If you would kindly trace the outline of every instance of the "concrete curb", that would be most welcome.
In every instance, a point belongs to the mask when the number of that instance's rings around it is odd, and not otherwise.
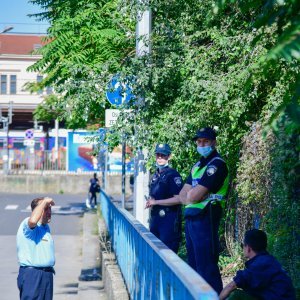
[[[115,254],[112,252],[110,242],[108,239],[107,234],[106,226],[104,220],[100,217],[98,220],[98,225],[100,241],[100,257],[102,268],[102,278],[104,286],[105,291],[109,300],[129,300],[130,298],[121,272],[116,260]]]
[[[95,230],[95,226],[97,230],[97,223],[98,217],[96,213],[89,211],[84,214],[83,219],[83,225],[82,248],[82,266],[81,273],[78,279],[78,298],[81,300],[105,300],[109,299],[106,294],[104,290],[103,282],[100,275],[101,267],[99,237]]]

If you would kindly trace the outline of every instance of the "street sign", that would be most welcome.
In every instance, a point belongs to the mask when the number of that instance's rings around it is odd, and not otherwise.
[[[106,109],[105,112],[105,127],[111,127],[115,124],[120,113],[120,110],[116,109]]]
[[[33,147],[35,144],[35,140],[27,139],[25,139],[23,143],[25,147],[26,146],[29,147]]]
[[[128,103],[131,98],[133,98],[132,89],[127,85],[121,82],[118,76],[114,76],[111,80],[108,85],[108,88],[106,92],[106,96],[109,102],[113,105],[119,106],[123,104]]]
[[[116,122],[121,112],[121,111],[126,114],[125,116],[129,116],[127,115],[132,112],[134,110],[128,109],[123,110],[115,109],[106,109],[105,112],[105,127],[112,127]]]
[[[34,139],[34,130],[32,129],[27,129],[25,132],[25,139],[30,139],[28,140]]]

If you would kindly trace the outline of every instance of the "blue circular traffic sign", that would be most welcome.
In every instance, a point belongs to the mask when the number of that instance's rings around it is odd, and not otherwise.
[[[128,85],[121,82],[118,76],[114,76],[111,80],[108,85],[108,88],[106,92],[106,96],[109,102],[113,105],[119,106],[123,104],[128,103],[131,98],[133,98],[132,90]]]
[[[27,129],[25,132],[25,139],[33,139],[34,137],[34,130],[32,129]]]

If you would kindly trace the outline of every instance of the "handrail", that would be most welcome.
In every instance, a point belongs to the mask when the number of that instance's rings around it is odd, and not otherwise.
[[[109,197],[102,190],[101,197],[101,205],[102,215],[105,221],[110,237],[111,243],[128,290],[131,299],[156,299],[187,300],[192,299],[211,300],[218,299],[216,292],[189,266],[150,232],[126,210],[118,207],[110,201]]]

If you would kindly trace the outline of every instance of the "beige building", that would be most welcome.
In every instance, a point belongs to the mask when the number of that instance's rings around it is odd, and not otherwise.
[[[30,94],[30,92],[25,90],[24,85],[28,82],[34,82],[42,80],[43,77],[39,74],[35,72],[28,72],[27,68],[39,59],[40,56],[32,54],[33,50],[40,48],[43,44],[43,36],[39,35],[19,34],[0,34],[0,106],[5,117],[9,106],[11,102],[13,113],[12,123],[8,126],[10,130],[25,130],[34,127],[32,113],[39,103],[43,100],[43,96],[52,92],[51,88],[49,88],[34,94]]]
[[[54,130],[54,120],[51,122],[34,122],[33,113],[36,108],[43,100],[45,96],[52,93],[52,88],[47,88],[32,94],[25,88],[25,84],[31,82],[38,82],[43,79],[42,75],[36,72],[31,72],[27,71],[28,67],[35,63],[41,56],[32,54],[34,50],[40,48],[44,44],[42,35],[1,33],[0,36],[0,108],[2,115],[0,125],[0,169],[9,170],[16,167],[35,168],[45,162],[45,150],[50,150],[51,161],[57,160],[59,147],[65,148],[66,144],[66,134],[64,130]],[[7,125],[9,118],[9,110],[13,111],[12,112],[11,122]],[[51,150],[55,147],[55,155],[51,155]],[[29,162],[34,165],[29,167]]]

